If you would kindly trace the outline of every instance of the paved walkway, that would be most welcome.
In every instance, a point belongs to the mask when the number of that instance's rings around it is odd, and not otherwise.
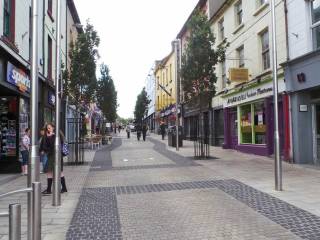
[[[210,152],[214,159],[197,161],[193,160],[193,146],[191,142],[186,141],[178,153],[157,135],[148,136],[146,142],[136,140],[134,134],[129,140],[122,133],[119,137],[115,137],[112,144],[95,152],[86,152],[86,159],[91,165],[69,167],[65,167],[69,192],[63,195],[62,207],[51,207],[51,197],[43,197],[43,240],[55,239],[80,240],[100,239],[133,240],[168,239],[172,240],[185,239],[245,240],[274,239],[320,239],[320,187],[319,170],[284,163],[284,192],[274,192],[273,167],[272,159],[253,155],[243,154],[235,151],[212,147]],[[21,187],[25,182],[25,177],[19,177],[0,185],[0,193]],[[0,211],[5,210],[9,202],[18,201],[26,204],[26,196],[0,201]],[[8,224],[4,219],[0,219],[0,240],[7,239]],[[23,233],[26,234],[26,212],[24,207]]]

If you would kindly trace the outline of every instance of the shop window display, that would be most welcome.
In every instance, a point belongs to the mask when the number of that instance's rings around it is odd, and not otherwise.
[[[255,103],[246,105],[240,107],[241,125],[240,132],[241,130],[241,143],[244,144],[266,144],[266,122],[265,109],[264,102],[257,102],[259,103]]]
[[[241,122],[241,143],[245,144],[249,143],[250,145],[252,142],[252,118],[251,105],[244,105],[246,106],[241,106],[240,110]]]
[[[0,102],[0,140],[1,138],[0,145],[1,152],[0,156],[0,160],[7,160],[8,157],[15,157],[17,153],[17,118],[18,120],[17,111],[17,97],[1,97]]]

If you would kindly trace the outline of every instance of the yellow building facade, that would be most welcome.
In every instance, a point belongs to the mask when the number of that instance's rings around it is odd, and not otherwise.
[[[176,102],[176,96],[175,69],[175,58],[173,50],[169,55],[162,60],[156,67],[155,73],[156,81],[156,112],[160,112],[175,104]],[[170,94],[171,96],[168,95]]]

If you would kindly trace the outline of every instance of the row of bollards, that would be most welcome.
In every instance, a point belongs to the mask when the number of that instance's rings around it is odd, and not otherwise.
[[[39,182],[32,183],[32,188],[27,188],[14,191],[10,192],[0,195],[0,199],[9,196],[21,193],[32,193],[33,203],[33,209],[31,222],[27,223],[32,226],[32,240],[41,240],[41,183]],[[9,217],[9,240],[21,240],[21,204],[16,203],[14,204],[10,204],[8,212],[0,213],[0,217]]]

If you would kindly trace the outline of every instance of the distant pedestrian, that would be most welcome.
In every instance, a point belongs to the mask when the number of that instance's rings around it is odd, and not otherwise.
[[[143,124],[142,129],[143,141],[147,140],[146,139],[146,134],[148,130],[148,128],[146,124]]]
[[[130,138],[130,134],[131,130],[129,123],[126,127],[127,136],[128,140]]]
[[[118,132],[120,133],[122,128],[120,124],[118,127]]]
[[[21,174],[23,175],[27,175],[28,173],[28,164],[29,160],[30,142],[30,129],[26,127],[25,132],[21,140],[21,153],[22,157]]]
[[[166,131],[164,122],[161,122],[160,127],[160,131],[162,136],[162,140],[166,139],[165,138],[165,133]]]
[[[140,141],[141,135],[141,133],[142,129],[140,124],[138,124],[136,125],[137,137],[138,141]]]

